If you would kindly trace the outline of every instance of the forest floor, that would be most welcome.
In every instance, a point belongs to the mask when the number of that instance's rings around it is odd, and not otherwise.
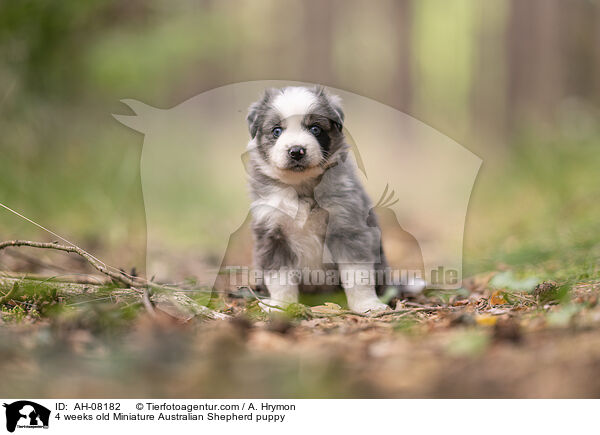
[[[293,305],[283,314],[268,316],[258,308],[256,299],[250,294],[208,296],[201,291],[187,293],[195,302],[206,304],[228,318],[214,320],[160,303],[149,309],[136,290],[119,288],[113,284],[64,284],[51,279],[0,278],[0,369],[3,374],[0,395],[7,397],[271,397],[293,398],[364,397],[392,398],[499,397],[600,397],[600,281],[591,280],[565,285],[559,282],[534,283],[531,279],[518,279],[509,271],[499,271],[468,278],[459,292],[430,291],[410,301],[398,301],[395,311],[378,317],[355,316],[331,301],[341,295],[325,296],[319,305]]]

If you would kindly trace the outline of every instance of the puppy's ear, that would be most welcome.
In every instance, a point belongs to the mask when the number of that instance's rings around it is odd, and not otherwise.
[[[314,91],[316,95],[325,99],[332,110],[334,115],[332,120],[337,129],[341,132],[343,128],[344,116],[345,116],[341,105],[341,99],[339,96],[330,94],[324,87],[320,85],[315,85]]]
[[[263,95],[261,99],[253,103],[249,106],[248,113],[246,119],[248,123],[249,131],[252,138],[256,138],[255,137],[261,124],[262,116],[269,102],[277,92],[277,89],[269,88],[265,90]]]
[[[343,128],[344,117],[345,117],[341,104],[341,98],[336,95],[328,95],[327,97],[330,105],[335,113],[337,117],[334,121],[337,129],[341,132]]]
[[[248,125],[249,131],[252,139],[254,139],[258,130],[258,124],[257,120],[259,111],[262,104],[262,101],[258,102],[255,102],[250,105],[248,110],[248,114],[246,118]]]

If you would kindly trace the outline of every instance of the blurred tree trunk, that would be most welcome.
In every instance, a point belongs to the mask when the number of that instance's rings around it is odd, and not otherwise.
[[[394,96],[393,104],[398,109],[406,113],[410,113],[412,98],[412,67],[412,25],[413,20],[412,13],[412,0],[396,0],[393,4],[393,16],[397,22],[398,46],[398,54],[396,78],[393,83],[393,89],[391,89]]]
[[[555,111],[563,93],[564,79],[561,44],[561,31],[564,25],[561,21],[561,11],[571,3],[558,0],[511,0],[507,32],[509,97],[508,116],[512,128],[518,128],[519,120],[525,121],[550,122],[554,120]]]
[[[473,79],[471,94],[471,123],[476,143],[491,145],[505,144],[507,137],[507,104],[506,91],[507,87],[506,66],[507,59],[502,55],[505,51],[504,34],[506,28],[507,12],[506,2],[481,2],[476,5],[475,31],[473,36],[476,42],[472,77]]]
[[[592,54],[594,61],[593,79],[594,81],[593,86],[593,90],[595,98],[595,103],[600,106],[600,5],[597,1],[594,5],[595,10],[593,14],[593,27],[594,31],[593,40]]]
[[[325,1],[319,0],[305,0],[302,2],[303,8],[303,24],[301,38],[303,38],[302,51],[301,55],[303,59],[302,66],[303,72],[301,80],[326,85],[334,85],[333,79],[332,34],[335,4],[330,0]]]
[[[600,3],[581,0],[569,2],[569,7],[564,9],[563,51],[566,74],[566,83],[568,94],[584,98],[591,97],[592,101],[597,96],[600,74],[598,60],[600,54],[598,50],[600,45]]]
[[[600,103],[600,3],[596,1],[580,0],[565,1],[559,0],[511,0],[510,18],[507,32],[509,95],[508,115],[512,129],[518,129],[520,122],[535,121],[555,127],[567,100],[579,99],[592,102]]]

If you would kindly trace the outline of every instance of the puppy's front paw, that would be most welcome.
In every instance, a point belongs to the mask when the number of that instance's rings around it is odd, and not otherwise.
[[[375,314],[383,311],[390,310],[390,307],[386,304],[383,303],[377,299],[371,299],[363,301],[354,304],[349,308],[354,312],[362,314]]]

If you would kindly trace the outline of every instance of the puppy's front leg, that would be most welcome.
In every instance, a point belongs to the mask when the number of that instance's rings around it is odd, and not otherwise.
[[[297,268],[298,258],[289,243],[286,236],[280,226],[274,224],[268,219],[256,221],[253,226],[255,244],[254,256],[258,267],[263,275],[263,282],[269,292],[270,298],[260,305],[266,312],[278,309],[266,305],[284,308],[288,305],[298,301],[298,282],[291,279],[293,275],[288,272]],[[278,210],[267,209],[267,214],[264,208],[253,210],[253,214],[262,211],[264,216],[273,216],[284,219]]]
[[[376,294],[374,278],[374,269],[373,264],[339,264],[339,268],[341,284],[345,291],[349,307],[352,311],[360,313],[375,312],[390,309],[387,305],[381,302],[378,298]]]
[[[293,283],[289,282],[289,277],[285,268],[278,271],[265,273],[264,282],[270,295],[270,299],[263,301],[266,303],[260,305],[266,312],[277,311],[277,307],[284,308],[290,304],[298,302],[298,285]]]

